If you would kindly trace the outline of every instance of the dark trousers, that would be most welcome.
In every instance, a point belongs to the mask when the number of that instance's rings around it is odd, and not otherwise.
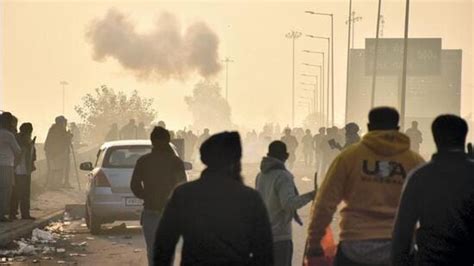
[[[274,242],[274,265],[277,266],[291,266],[292,264],[293,246],[293,242],[290,240],[283,240],[285,241],[280,241]]]
[[[10,213],[12,216],[16,216],[19,206],[20,208],[22,218],[29,217],[30,215],[30,205],[31,179],[31,175],[15,175],[15,184],[13,187],[11,202],[10,209]]]
[[[364,264],[358,263],[351,260],[347,257],[345,256],[340,247],[337,250],[337,252],[335,260],[333,265],[336,266],[388,266],[386,265],[382,265]]]

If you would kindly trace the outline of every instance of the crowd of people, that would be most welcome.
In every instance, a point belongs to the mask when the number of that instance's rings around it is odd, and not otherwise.
[[[35,143],[35,138],[32,138],[33,127],[31,123],[26,122],[21,124],[18,132],[18,119],[12,114],[8,112],[4,112],[0,114],[0,222],[10,222],[17,219],[19,209],[22,219],[34,220],[35,218],[30,215],[30,198],[31,174],[35,169],[36,154]]]
[[[313,136],[307,131],[302,145],[314,145],[315,140],[326,141],[337,153],[331,154],[315,153],[316,161],[328,161],[329,166],[321,187],[300,195],[289,167],[297,145],[288,128],[282,138],[269,143],[266,155],[262,160],[254,189],[244,185],[241,174],[242,144],[238,132],[223,132],[208,137],[199,147],[200,158],[206,167],[197,181],[185,182],[183,162],[169,150],[170,133],[164,127],[156,127],[151,134],[153,151],[139,160],[134,170],[131,186],[136,196],[144,200],[142,220],[150,265],[172,265],[178,240],[183,239],[181,265],[291,265],[293,253],[292,222],[303,222],[296,210],[313,201],[304,258],[305,265],[319,265],[334,256],[333,265],[472,265],[474,261],[472,250],[474,246],[474,156],[466,152],[467,123],[461,118],[453,115],[441,115],[432,123],[432,132],[437,148],[436,153],[428,163],[415,151],[411,149],[410,138],[399,130],[399,113],[394,108],[380,107],[369,111],[368,133],[360,139],[358,125],[348,124],[345,128],[345,143],[336,140],[337,132],[331,129]],[[336,253],[331,255],[321,241],[331,232],[330,225],[336,212],[341,214],[339,241]],[[309,161],[309,153],[304,162]],[[339,210],[340,203],[345,203]]]

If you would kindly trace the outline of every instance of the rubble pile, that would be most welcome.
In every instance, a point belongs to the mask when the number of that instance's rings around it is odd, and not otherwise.
[[[75,257],[83,257],[88,256],[84,253],[88,244],[86,241],[75,243],[68,243],[75,236],[67,228],[71,223],[71,218],[66,212],[62,220],[51,223],[42,229],[37,228],[32,231],[31,237],[27,239],[23,238],[19,240],[15,240],[9,249],[0,249],[0,265],[6,265],[18,262],[40,263],[42,261],[49,261],[53,260],[53,257],[61,259],[55,263],[62,264],[68,264],[70,265],[77,264],[71,259]]]

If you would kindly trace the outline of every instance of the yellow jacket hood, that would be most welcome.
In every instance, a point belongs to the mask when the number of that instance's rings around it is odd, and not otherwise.
[[[366,134],[362,139],[362,143],[375,153],[379,155],[386,156],[391,156],[405,152],[410,149],[410,141],[408,137],[404,134],[398,131],[394,130],[382,130],[378,131],[372,131]]]

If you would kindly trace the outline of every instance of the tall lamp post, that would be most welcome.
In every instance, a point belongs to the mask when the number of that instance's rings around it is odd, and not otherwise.
[[[323,112],[325,115],[325,122],[328,127],[329,123],[329,102],[324,102],[325,95],[329,94],[329,80],[328,80],[326,88],[327,88],[326,93],[323,87],[321,89],[322,93],[321,94],[321,100],[322,104]],[[325,53],[323,52],[308,50],[303,50],[303,52],[313,54],[318,54],[322,56],[323,76],[322,75],[323,83],[324,85],[324,73],[325,57]],[[327,70],[328,72],[326,73],[329,73],[329,69]],[[326,98],[329,99],[329,97]],[[326,106],[326,111],[325,109]]]
[[[351,13],[351,17],[350,19],[352,23],[352,36],[351,47],[354,48],[355,36],[355,24],[363,19],[361,16],[357,17],[356,16],[356,12],[354,11],[352,12]],[[346,20],[346,26],[349,22],[349,20]]]
[[[326,106],[327,110],[326,111],[329,117],[330,112],[331,114],[332,113],[331,119],[331,123],[334,124],[334,88],[332,85],[332,90],[330,94],[329,89],[329,85],[328,88],[326,96],[327,99],[326,100],[327,105]],[[330,43],[331,41],[329,37],[316,36],[314,35],[307,34],[306,36],[310,38],[317,39],[327,40],[327,49],[329,55],[330,53]],[[329,71],[327,73],[327,80],[329,80]],[[332,95],[332,99],[331,104],[330,101],[330,95]],[[331,113],[330,111],[330,105],[332,106],[332,111]],[[328,68],[329,70],[329,66],[328,65]],[[329,64],[329,60],[328,63]]]
[[[334,15],[331,13],[323,13],[311,11],[305,11],[305,13],[313,15],[325,16],[330,17],[331,21],[331,54],[330,52],[331,60],[331,91],[332,91],[331,95],[331,99],[332,105],[331,103],[332,113],[331,115],[332,125],[334,125]]]
[[[65,115],[65,104],[66,90],[66,86],[70,84],[69,83],[65,81],[60,81],[60,85],[62,86],[62,114]]]
[[[306,63],[302,63],[303,65],[311,67],[315,67],[319,69],[319,81],[318,96],[319,98],[318,103],[318,107],[320,115],[321,116],[322,116],[324,112],[323,105],[323,97],[322,92],[324,88],[324,84],[323,82],[324,78],[323,65],[312,64]],[[321,117],[321,122],[322,124],[323,120]]]
[[[315,114],[317,111],[317,106],[318,100],[317,93],[318,89],[317,88],[318,80],[318,76],[316,75],[306,74],[302,74],[302,76],[313,78],[314,78],[314,83],[311,83],[301,82],[302,85],[306,85],[314,87],[313,88],[313,103],[314,103],[313,107]]]
[[[227,56],[223,62],[225,63],[226,73],[226,93],[225,95],[227,103],[228,101],[228,69],[229,63],[235,62],[233,60],[228,57]]]
[[[382,17],[381,12],[381,8],[382,0],[378,0],[377,24],[376,27],[376,35],[374,49],[374,54],[373,71],[372,80],[371,101],[371,108],[374,108],[375,102],[376,82],[377,71],[378,57],[378,47],[379,43],[380,27]]]
[[[346,121],[345,121],[347,124],[347,115],[349,99],[348,97],[349,91],[349,85],[350,57],[350,51],[351,37],[350,39],[351,32],[351,28],[352,24],[351,20],[352,6],[352,0],[349,0],[349,4],[348,21],[348,37],[347,52],[347,56],[346,83],[346,96],[345,113]]]
[[[407,64],[408,56],[407,52],[408,48],[408,40],[409,20],[409,16],[410,0],[406,0],[405,17],[404,39],[404,47],[403,62],[402,81],[401,102],[400,115],[401,121],[400,126],[401,124],[401,129],[404,130],[405,126],[405,106],[406,90],[407,68]]]
[[[293,31],[291,31],[285,35],[285,37],[292,40],[292,126],[294,129],[295,123],[295,40],[301,37],[302,33],[297,31],[291,30]]]

